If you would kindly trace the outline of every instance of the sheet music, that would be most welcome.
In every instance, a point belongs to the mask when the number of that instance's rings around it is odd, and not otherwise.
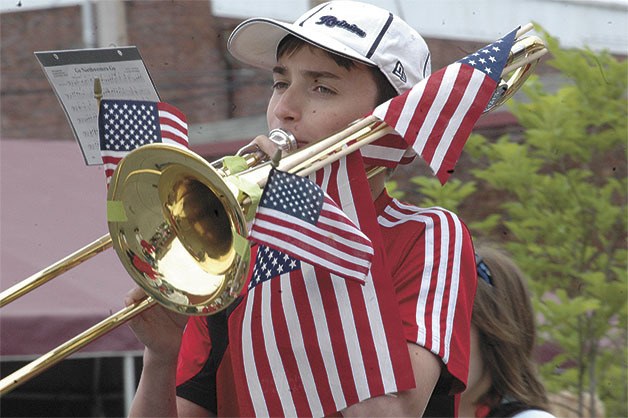
[[[102,163],[99,147],[98,124],[98,103],[94,95],[94,80],[99,77],[102,88],[102,97],[108,99],[124,99],[158,101],[159,96],[137,48],[128,47],[34,52],[38,59],[67,117],[82,152],[87,165],[98,165]]]

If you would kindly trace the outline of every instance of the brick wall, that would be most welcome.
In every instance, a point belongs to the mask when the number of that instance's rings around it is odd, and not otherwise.
[[[212,122],[230,117],[256,115],[263,112],[270,93],[270,75],[242,66],[226,57],[226,37],[238,22],[225,19],[216,19],[211,15],[209,2],[194,1],[160,2],[129,1],[124,3],[128,26],[128,45],[137,45],[162,99],[182,109],[191,124]],[[0,54],[0,138],[19,138],[74,139],[66,117],[35,56],[34,51],[73,49],[84,48],[82,37],[82,20],[80,7],[64,7],[50,9],[0,14],[0,36],[2,43]]]
[[[138,47],[162,99],[182,109],[192,125],[236,117],[264,114],[271,88],[270,74],[239,65],[226,51],[226,39],[239,20],[214,18],[211,14],[210,5],[207,1],[180,0],[176,1],[123,1],[127,22],[128,44]],[[33,53],[37,51],[83,48],[81,7],[76,6],[0,14],[0,35],[2,42],[0,53],[0,138],[25,138],[74,139],[67,120]],[[481,47],[483,43],[433,39],[426,39],[432,52],[432,69],[436,70]]]
[[[72,138],[72,133],[63,111],[50,86],[34,54],[37,51],[82,48],[81,12],[79,7],[52,8],[45,11],[32,11],[0,14],[0,37],[2,44],[0,51],[0,131],[1,137],[24,138]]]

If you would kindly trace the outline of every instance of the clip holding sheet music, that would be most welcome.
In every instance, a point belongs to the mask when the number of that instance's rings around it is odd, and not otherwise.
[[[98,100],[102,98],[107,99],[119,99],[159,101],[159,95],[136,46],[52,51],[34,52],[64,111],[87,165],[98,165],[102,164],[99,146],[98,125]],[[95,79],[99,80],[100,92],[95,91]]]

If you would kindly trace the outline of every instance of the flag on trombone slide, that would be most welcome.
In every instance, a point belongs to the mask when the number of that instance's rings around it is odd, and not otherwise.
[[[475,124],[490,101],[501,76],[519,28],[517,28],[498,40],[427,77],[410,90],[380,105],[373,111],[373,115],[382,120],[396,131],[414,151],[426,161],[441,183],[444,185],[453,171],[464,146]]]
[[[162,143],[188,147],[188,127],[185,115],[176,107],[164,102],[142,101],[132,100],[102,99],[100,105],[98,123],[101,155],[105,169],[106,180],[108,184],[119,161],[136,148],[152,143]]]
[[[284,252],[299,259],[324,268],[347,279],[364,283],[364,279],[369,272],[373,255],[373,249],[371,241],[318,185],[309,179],[274,169],[269,176],[252,225],[249,237],[254,241]]]

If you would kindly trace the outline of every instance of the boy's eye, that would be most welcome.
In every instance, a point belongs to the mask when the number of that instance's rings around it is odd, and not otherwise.
[[[336,93],[332,90],[324,86],[318,85],[320,86],[316,86],[314,90],[319,93],[326,94],[334,94]]]
[[[272,87],[273,90],[280,90],[284,89],[288,87],[288,83],[283,81],[274,81]]]

